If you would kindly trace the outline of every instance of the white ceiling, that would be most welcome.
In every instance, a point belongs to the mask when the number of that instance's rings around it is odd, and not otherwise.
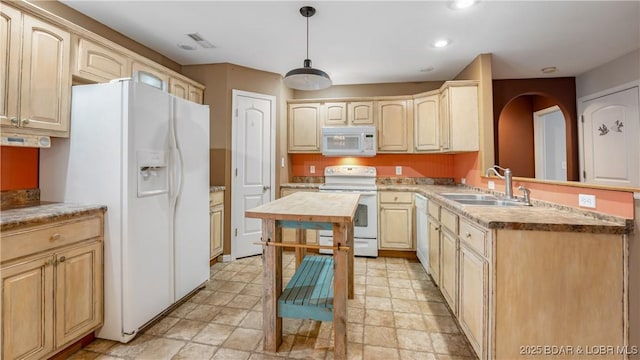
[[[305,55],[305,18],[298,13],[301,6],[310,5],[316,8],[317,14],[309,19],[310,39],[310,56],[314,66],[327,72],[335,84],[345,84],[450,80],[480,53],[493,53],[493,78],[503,79],[576,76],[640,47],[640,1],[481,1],[472,8],[454,11],[447,1],[133,1],[91,1],[61,0],[66,4],[183,65],[227,62],[284,75],[289,70],[302,66]],[[196,45],[185,33],[198,33],[217,47],[211,49],[181,50],[178,43]],[[443,37],[452,40],[451,46],[440,49],[431,46],[432,41]],[[542,74],[540,69],[555,65],[559,70],[551,75]],[[435,68],[427,73],[420,70],[430,67]]]

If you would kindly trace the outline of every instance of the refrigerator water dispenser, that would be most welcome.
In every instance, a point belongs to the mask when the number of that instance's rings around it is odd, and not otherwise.
[[[168,193],[168,181],[169,177],[168,168],[168,154],[164,151],[136,151],[137,159],[138,179],[137,183],[138,187],[137,192],[138,197],[150,196],[159,194]]]

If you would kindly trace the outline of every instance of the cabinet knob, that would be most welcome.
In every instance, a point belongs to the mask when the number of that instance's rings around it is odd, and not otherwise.
[[[19,121],[16,117],[12,117],[10,120],[11,124],[17,127],[18,125],[19,127]]]
[[[66,257],[65,256],[61,256],[58,261],[60,262],[58,263],[62,263],[66,261]]]
[[[435,229],[436,231],[440,231],[441,229],[440,225],[439,227],[438,225]]]
[[[58,233],[54,233],[56,234],[51,235],[50,240],[52,241],[56,241],[60,239],[61,237],[62,236]]]
[[[21,121],[22,125],[26,125],[30,123],[30,120],[28,119],[24,119],[22,120]]]
[[[44,264],[45,268],[47,266],[49,266],[53,264],[53,260],[49,259],[50,260],[46,260]]]
[[[472,237],[471,236],[471,233],[469,232],[465,232],[465,236],[468,238]]]

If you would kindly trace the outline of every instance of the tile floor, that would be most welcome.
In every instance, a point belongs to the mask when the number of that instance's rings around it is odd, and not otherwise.
[[[107,340],[97,339],[70,357],[75,360],[86,359],[210,359],[255,360],[278,359],[333,359],[333,338],[331,322],[289,319],[283,319],[283,343],[276,354],[262,351],[262,265],[260,255],[228,263],[217,263],[211,267],[211,280],[207,286],[129,343],[123,344]],[[355,258],[355,298],[348,301],[348,358],[369,360],[418,359],[422,360],[441,359],[473,359],[475,356],[453,318],[440,293],[422,267],[420,263],[404,259],[379,257],[374,259]],[[285,252],[283,259],[285,285],[294,272],[293,253]]]

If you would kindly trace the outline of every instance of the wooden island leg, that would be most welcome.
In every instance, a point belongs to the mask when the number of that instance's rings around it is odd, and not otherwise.
[[[346,359],[347,351],[347,301],[349,276],[348,272],[349,262],[349,250],[339,250],[334,250],[334,300],[333,304],[334,350],[334,359],[341,360]],[[348,234],[346,230],[347,226],[345,223],[333,224],[333,245],[336,246],[340,245],[345,247]]]
[[[263,311],[263,348],[265,351],[276,352],[282,341],[282,319],[278,315],[278,299],[282,291],[282,247],[265,245],[263,248]],[[262,235],[263,241],[270,242],[281,242],[281,229],[276,229],[276,221],[271,219],[263,219],[262,228]]]
[[[295,269],[297,270],[305,256],[306,256],[306,250],[307,249],[299,247],[295,249]],[[305,229],[297,228],[296,231],[296,239],[295,239],[297,244],[306,244],[306,233],[307,233]]]
[[[347,227],[347,246],[350,248],[348,258],[348,299],[354,299],[354,260],[355,256],[354,254],[355,250],[354,243],[354,223],[349,223]]]

